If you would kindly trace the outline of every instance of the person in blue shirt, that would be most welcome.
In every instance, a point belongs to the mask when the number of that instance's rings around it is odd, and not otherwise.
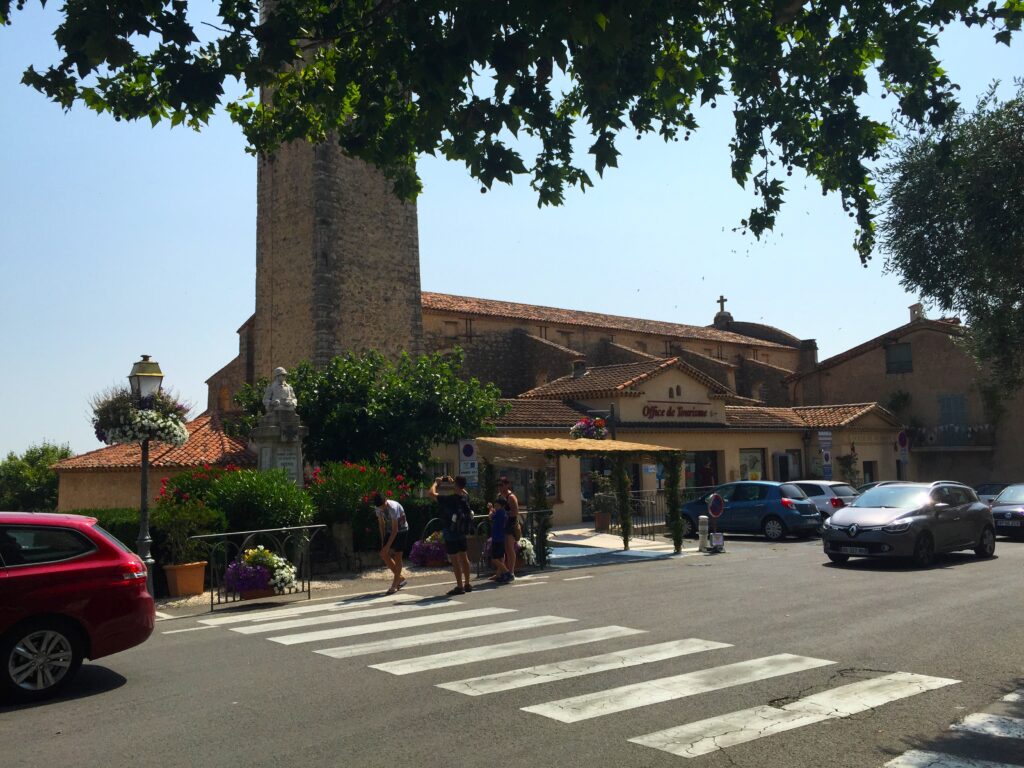
[[[505,537],[507,525],[509,518],[509,504],[507,499],[499,496],[490,514],[491,526],[491,546],[490,557],[496,573],[491,576],[489,580],[501,583],[508,583],[510,574],[505,564]]]

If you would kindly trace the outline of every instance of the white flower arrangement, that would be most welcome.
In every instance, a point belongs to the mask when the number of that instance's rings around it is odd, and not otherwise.
[[[93,399],[93,425],[97,439],[109,445],[139,442],[146,440],[153,440],[179,447],[187,441],[189,434],[184,422],[190,407],[177,401],[172,394],[161,392],[147,397],[140,401],[125,386],[106,391]]]
[[[519,556],[525,565],[533,565],[536,561],[534,548],[530,540],[524,537],[518,541]]]
[[[271,587],[280,592],[293,588],[295,585],[297,572],[295,567],[279,556],[273,554],[274,564],[274,570],[269,582]]]
[[[152,410],[133,410],[123,414],[119,425],[106,430],[106,443],[111,444],[140,442],[149,439],[176,446],[184,445],[188,438],[188,431],[184,423],[176,417],[164,415]]]

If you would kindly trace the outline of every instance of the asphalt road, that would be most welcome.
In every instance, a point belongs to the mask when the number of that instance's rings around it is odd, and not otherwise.
[[[1024,740],[949,729],[952,725],[988,714],[1024,718],[1024,703],[999,700],[1024,684],[1024,544],[1000,540],[994,560],[978,561],[970,554],[947,556],[929,570],[855,561],[843,568],[827,564],[816,540],[776,544],[734,536],[726,554],[543,573],[500,588],[481,588],[453,603],[436,599],[448,586],[411,583],[396,602],[364,597],[281,604],[245,613],[238,623],[206,624],[209,615],[160,621],[152,638],[139,648],[86,664],[67,698],[33,706],[0,708],[0,765],[9,768],[55,766],[512,766],[879,767],[911,750],[934,751],[1024,767]],[[551,637],[563,647],[539,649],[526,641]],[[305,610],[271,619],[266,612],[284,607]],[[484,635],[499,623],[534,622]],[[694,750],[689,758],[657,747]],[[546,666],[497,678],[499,672]],[[446,632],[428,644],[417,637]],[[219,611],[215,618],[241,615],[236,611]]]

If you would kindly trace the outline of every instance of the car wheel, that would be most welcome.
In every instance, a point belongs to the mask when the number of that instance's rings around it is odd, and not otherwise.
[[[762,533],[769,541],[779,541],[785,538],[786,534],[786,527],[782,520],[773,515],[766,518],[762,524]]]
[[[931,565],[934,561],[935,556],[934,541],[932,535],[927,532],[921,532],[915,541],[912,559],[914,565],[920,568],[925,568]]]
[[[843,564],[847,563],[849,559],[849,555],[841,554],[827,553],[827,557],[832,563],[839,564]]]
[[[977,545],[974,549],[975,555],[979,558],[989,558],[993,556],[995,551],[995,533],[993,529],[986,525],[983,529]]]
[[[83,648],[79,633],[72,625],[57,619],[49,619],[30,622],[17,627],[0,641],[0,688],[15,698],[22,700],[38,700],[54,695],[67,685],[78,671],[83,659]]]
[[[692,538],[697,536],[697,530],[691,518],[685,514],[681,516],[682,538]]]

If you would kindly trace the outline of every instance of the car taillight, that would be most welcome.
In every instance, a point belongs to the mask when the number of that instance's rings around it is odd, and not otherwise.
[[[145,580],[147,576],[147,572],[144,564],[140,561],[133,561],[126,564],[121,574],[124,581]]]
[[[838,497],[831,497],[830,501],[833,508],[838,509],[844,507],[845,503],[843,499]]]
[[[788,509],[795,509],[795,504],[791,499],[783,497],[781,498],[781,502],[784,507]]]

